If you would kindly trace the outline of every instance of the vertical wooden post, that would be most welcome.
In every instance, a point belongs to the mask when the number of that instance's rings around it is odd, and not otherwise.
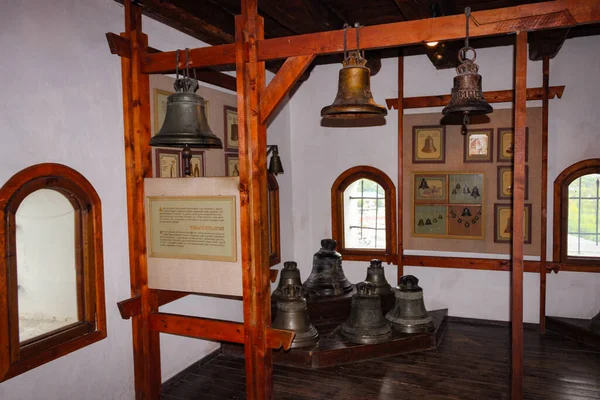
[[[126,32],[121,35],[129,39],[131,46],[131,58],[121,57],[123,89],[125,159],[128,217],[129,251],[131,292],[132,296],[140,295],[142,303],[142,314],[132,318],[132,334],[134,357],[134,371],[136,399],[159,399],[161,382],[159,333],[150,331],[148,321],[150,312],[158,310],[156,296],[148,289],[145,232],[144,177],[151,177],[151,151],[148,143],[150,138],[150,109],[149,76],[141,72],[141,60],[147,50],[147,36],[142,33],[141,18],[141,7],[125,1],[125,24]]]
[[[525,141],[526,119],[526,83],[527,61],[527,32],[518,32],[516,38],[515,71],[515,99],[514,106],[515,116],[514,147],[513,202],[512,221],[513,225],[512,242],[512,304],[511,320],[512,324],[511,359],[512,363],[511,374],[511,391],[513,400],[522,399],[523,395],[523,274],[524,226],[524,195],[525,173]]]
[[[541,199],[541,225],[540,270],[540,299],[539,330],[541,334],[545,334],[546,325],[545,321],[546,313],[546,273],[547,251],[547,203],[548,169],[548,130],[549,108],[549,56],[543,57],[543,92],[542,115],[542,167],[541,178],[542,182]]]
[[[398,172],[397,181],[398,205],[397,242],[398,244],[397,249],[398,253],[397,260],[397,282],[400,283],[400,278],[404,275],[403,252],[403,207],[404,203],[403,178],[403,122],[404,105],[403,103],[404,97],[404,56],[398,56],[398,93],[397,98],[398,120]]]
[[[260,122],[260,95],[265,89],[265,63],[257,61],[257,41],[264,38],[263,19],[257,15],[257,0],[242,0],[242,16],[236,17],[236,59],[239,139],[242,260],[243,272],[243,291],[245,342],[246,398],[250,400],[272,399],[272,352],[266,341],[266,331],[271,325],[267,218],[266,129],[265,124]]]

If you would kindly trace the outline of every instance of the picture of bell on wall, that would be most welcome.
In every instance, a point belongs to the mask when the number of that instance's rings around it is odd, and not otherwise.
[[[482,239],[484,230],[484,222],[482,209],[482,205],[451,205],[448,209],[448,235],[465,239]]]
[[[413,140],[412,147],[413,163],[445,163],[445,150],[446,146],[445,139],[446,133],[445,126],[442,125],[438,126],[413,126]]]
[[[498,137],[497,162],[512,162],[514,159],[514,128],[498,128]],[[529,128],[526,128],[525,139],[525,161],[528,162],[528,148]]]
[[[494,204],[494,242],[499,243],[510,243],[512,239],[513,228],[512,215],[512,204]],[[532,204],[525,204],[524,217],[524,244],[532,244],[532,238],[531,234],[532,228]]]
[[[421,235],[426,236],[431,236],[446,235],[446,224],[445,217],[447,214],[447,210],[445,205],[415,205],[413,234],[417,236]]]
[[[416,202],[434,203],[438,202],[442,203],[446,202],[446,175],[424,174],[414,174],[414,198]]]
[[[513,166],[497,166],[497,199],[501,200],[512,199],[513,195],[514,180],[513,175]],[[525,194],[525,200],[528,200],[529,189],[528,186],[528,166],[525,166],[525,184],[524,188]]]
[[[482,204],[484,191],[484,177],[483,173],[457,173],[448,175],[449,187],[449,203],[454,204]]]

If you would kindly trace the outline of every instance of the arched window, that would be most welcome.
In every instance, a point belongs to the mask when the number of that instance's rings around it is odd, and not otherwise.
[[[564,170],[555,180],[554,187],[554,260],[565,263],[600,265],[600,159],[589,159],[577,163]]]
[[[373,258],[379,258],[390,263],[396,263],[397,250],[396,229],[396,193],[394,184],[386,174],[377,168],[366,166],[357,166],[347,170],[340,175],[334,183],[331,190],[332,212],[332,236],[338,243],[338,251],[348,260],[362,260],[367,261]]]
[[[106,324],[104,294],[101,216],[100,199],[91,184],[77,171],[60,164],[40,164],[22,170],[9,179],[0,191],[0,249],[0,382],[102,339],[106,337]]]

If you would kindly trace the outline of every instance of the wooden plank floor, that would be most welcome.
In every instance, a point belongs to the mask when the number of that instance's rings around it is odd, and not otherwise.
[[[491,325],[461,321],[450,321],[446,335],[438,349],[316,370],[308,370],[278,365],[274,366],[274,398],[283,400],[388,399],[509,399],[509,328],[504,325]],[[525,399],[554,399],[600,399],[600,350],[562,338],[552,333],[540,337],[534,329],[525,329]],[[202,365],[197,365],[176,381],[164,386],[163,400],[214,399],[245,399],[244,359],[221,354]]]

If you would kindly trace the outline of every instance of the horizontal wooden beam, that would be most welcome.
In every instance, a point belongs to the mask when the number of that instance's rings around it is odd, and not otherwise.
[[[448,105],[452,95],[434,95],[432,96],[426,96],[403,98],[403,105],[404,109],[411,109],[433,107],[443,107]],[[514,96],[514,90],[489,91],[483,93],[485,100],[491,103],[513,102]],[[543,87],[527,89],[527,101],[543,100]],[[549,99],[561,98],[564,92],[565,86],[554,86],[549,88]],[[388,109],[397,109],[398,98],[385,99]]]
[[[447,268],[479,270],[506,271],[510,271],[512,261],[509,259],[466,258],[456,257],[424,256],[408,255],[404,255],[403,260],[404,266]],[[539,261],[525,261],[524,272],[535,272],[539,273]],[[552,272],[548,269],[547,273]]]
[[[473,12],[472,17],[475,22],[470,29],[470,38],[508,34],[517,32],[566,27],[596,22],[600,22],[600,8],[595,0],[557,0],[504,8]],[[444,41],[462,39],[465,35],[465,21],[463,15],[448,16],[362,27],[360,33],[360,44],[362,49],[371,49],[406,46],[434,41]],[[258,51],[258,61],[265,61],[307,55],[320,55],[344,52],[343,42],[344,30],[336,30],[307,34],[260,40],[256,40]],[[223,65],[235,63],[235,44],[225,44],[216,46],[191,49],[190,54],[190,65],[196,67]],[[143,73],[171,73],[175,68],[175,51],[158,54],[148,54],[143,61]],[[356,48],[356,36],[352,32],[348,37],[348,48]]]
[[[209,340],[223,341],[237,343],[244,343],[244,327],[243,323],[196,317],[173,314],[161,313],[155,313],[150,316],[150,329],[158,332]],[[285,351],[290,348],[295,332],[272,329],[269,328],[267,334],[267,345],[271,348],[277,349],[283,347]]]
[[[120,314],[123,319],[128,319],[141,314],[141,297],[138,295],[119,302],[117,304]],[[187,296],[191,293],[175,291],[165,290],[155,290],[157,295],[158,303],[158,307],[162,306]]]

